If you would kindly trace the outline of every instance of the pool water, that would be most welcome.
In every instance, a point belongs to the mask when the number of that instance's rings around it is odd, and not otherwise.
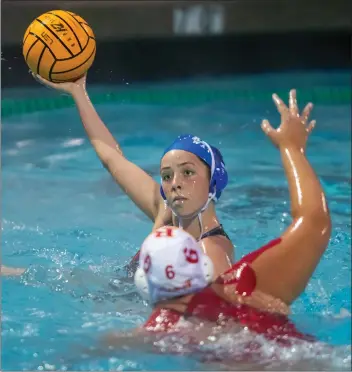
[[[9,266],[29,268],[21,278],[2,278],[2,370],[66,369],[71,370],[161,370],[222,369],[220,365],[201,365],[196,357],[186,352],[180,357],[169,353],[123,352],[108,357],[84,358],[79,351],[80,346],[95,346],[101,334],[109,330],[134,328],[146,320],[149,310],[133,292],[133,286],[113,286],[117,268],[122,267],[136,251],[151,228],[151,223],[121,191],[99,162],[85,135],[75,109],[68,109],[12,116],[2,121],[2,263]],[[160,156],[163,150],[178,134],[190,132],[222,149],[230,177],[230,182],[218,205],[219,217],[236,246],[236,258],[240,257],[279,235],[290,222],[289,196],[279,154],[259,128],[264,116],[277,125],[279,117],[269,96],[266,102],[222,102],[188,105],[101,104],[97,106],[99,113],[121,145],[127,157],[142,167],[157,180]],[[329,246],[305,292],[293,305],[292,317],[300,329],[315,335],[321,342],[313,347],[305,343],[289,349],[279,349],[266,341],[259,341],[266,356],[254,369],[271,368],[289,369],[296,362],[308,363],[306,369],[350,370],[351,361],[351,134],[349,105],[317,105],[313,112],[317,125],[309,141],[307,155],[320,178],[326,192],[333,221],[333,232]],[[241,344],[241,336],[223,335],[214,347],[233,355]],[[273,347],[280,358],[273,359]],[[259,82],[253,77],[253,88]],[[230,369],[243,369],[242,364]],[[165,345],[176,340],[164,340]]]

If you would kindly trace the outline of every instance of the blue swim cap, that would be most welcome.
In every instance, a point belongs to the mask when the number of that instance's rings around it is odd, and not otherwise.
[[[212,194],[212,199],[219,199],[228,182],[228,177],[223,158],[219,150],[197,137],[190,134],[179,135],[176,140],[164,151],[163,156],[168,152],[172,150],[181,150],[189,152],[197,156],[205,162],[209,167],[211,171],[211,178],[209,188],[209,193]],[[161,186],[160,190],[162,197],[167,200]]]

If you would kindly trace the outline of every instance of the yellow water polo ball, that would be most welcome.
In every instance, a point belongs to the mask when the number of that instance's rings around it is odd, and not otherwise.
[[[27,64],[32,72],[39,75],[45,79],[54,82],[61,82],[74,81],[86,73],[91,66],[94,60],[96,52],[96,43],[93,31],[86,21],[76,14],[69,11],[59,10],[54,10],[43,14],[36,18],[29,26],[24,34],[23,43],[23,55]]]

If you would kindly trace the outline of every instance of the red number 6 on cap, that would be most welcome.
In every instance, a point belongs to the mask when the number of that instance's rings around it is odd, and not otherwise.
[[[175,277],[175,273],[173,269],[173,266],[171,265],[167,265],[165,269],[165,274],[167,278],[171,280]]]

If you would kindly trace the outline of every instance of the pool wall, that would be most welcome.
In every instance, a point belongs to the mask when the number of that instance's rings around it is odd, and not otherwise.
[[[303,71],[320,69],[325,70],[350,68],[350,15],[352,11],[352,2],[344,0],[327,1],[307,0],[282,0],[215,2],[95,1],[11,1],[2,1],[2,88],[29,86],[37,87],[37,83],[30,76],[22,55],[21,41],[25,30],[34,18],[45,11],[62,8],[79,13],[92,27],[97,37],[97,56],[89,75],[89,84],[123,84],[127,82],[156,81],[176,79],[199,78],[240,74],[297,70]]]

